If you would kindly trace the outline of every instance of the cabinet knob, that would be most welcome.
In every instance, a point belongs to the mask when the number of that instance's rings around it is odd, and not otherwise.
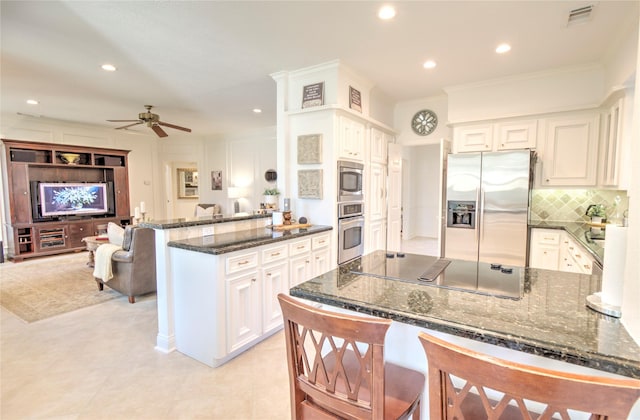
[[[256,278],[252,278],[251,280],[252,282],[256,282]]]
[[[26,195],[28,194],[27,191],[24,191],[23,194]]]

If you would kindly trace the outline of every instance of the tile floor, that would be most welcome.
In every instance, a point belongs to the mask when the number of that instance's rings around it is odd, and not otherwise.
[[[289,396],[283,332],[278,333],[220,368],[213,369],[177,352],[164,354],[154,350],[157,329],[156,302],[154,295],[141,298],[132,305],[123,297],[105,303],[29,324],[0,308],[0,418],[7,420],[31,418],[88,419],[289,419]],[[437,241],[428,237],[403,241],[403,251],[437,256]]]
[[[28,324],[4,309],[0,313],[0,416],[3,420],[32,419],[289,419],[288,382],[283,332],[279,333],[221,367],[213,369],[177,352],[166,354],[154,350],[157,328],[156,303],[155,295],[141,297],[133,306],[123,297],[98,305]]]

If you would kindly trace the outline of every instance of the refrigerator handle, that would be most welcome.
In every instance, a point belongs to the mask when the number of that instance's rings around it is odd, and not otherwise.
[[[477,205],[476,212],[476,227],[475,225],[476,233],[476,241],[479,245],[480,241],[480,228],[482,221],[482,217],[483,213],[482,204],[480,200],[481,196],[481,188],[476,188],[476,201]]]
[[[484,188],[480,188],[480,218],[478,230],[480,232],[478,233],[479,241],[483,240],[484,232],[484,217],[485,197],[485,193]]]

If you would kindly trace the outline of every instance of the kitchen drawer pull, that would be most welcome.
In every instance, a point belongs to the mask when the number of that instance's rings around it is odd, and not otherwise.
[[[589,264],[585,264],[583,265],[585,269],[590,270],[591,270],[591,266]]]
[[[249,263],[249,261],[247,260],[239,262],[236,264],[241,265],[245,265]]]
[[[304,249],[305,247],[305,245],[301,245],[297,246],[297,249]]]
[[[583,256],[579,254],[576,254],[575,257],[579,259]]]
[[[274,257],[280,255],[280,252],[275,252],[277,253],[272,253],[271,256]]]

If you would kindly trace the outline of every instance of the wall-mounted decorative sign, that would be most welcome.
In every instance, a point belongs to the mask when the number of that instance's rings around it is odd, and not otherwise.
[[[349,107],[359,112],[362,112],[361,95],[360,91],[350,86],[349,89]]]
[[[322,134],[313,134],[309,135],[300,135],[297,139],[297,164],[311,164],[322,163]]]
[[[320,106],[324,104],[324,82],[320,82],[314,84],[305,86],[303,87],[302,108],[307,108],[311,107]]]
[[[222,190],[222,172],[221,170],[217,170],[215,171],[211,171],[211,185],[212,185],[211,189],[214,190]]]
[[[322,199],[322,169],[316,170],[298,170],[298,198]]]

